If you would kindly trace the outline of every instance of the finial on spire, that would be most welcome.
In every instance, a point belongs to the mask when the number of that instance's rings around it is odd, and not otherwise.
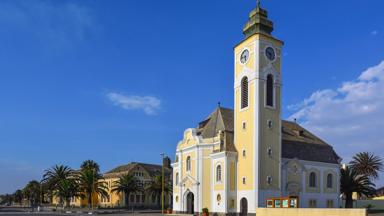
[[[257,6],[258,7],[260,7],[260,0],[256,0]]]
[[[218,102],[218,106],[220,109],[221,105],[221,102]]]

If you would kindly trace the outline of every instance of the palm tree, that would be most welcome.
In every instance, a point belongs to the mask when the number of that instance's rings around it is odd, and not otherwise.
[[[73,178],[66,178],[68,179],[64,179],[58,183],[56,190],[52,193],[60,198],[65,201],[65,206],[68,207],[70,206],[70,199],[74,197],[80,197],[81,195],[79,192],[79,187],[75,179]]]
[[[344,196],[346,200],[345,207],[346,208],[353,208],[353,201],[352,197],[353,193],[357,193],[358,196],[364,195],[367,196],[373,195],[375,192],[375,184],[371,182],[370,178],[367,176],[358,174],[358,172],[353,169],[347,166],[343,169],[341,169],[340,187],[340,191]]]
[[[353,160],[350,162],[351,168],[355,170],[358,174],[362,175],[366,175],[371,178],[376,179],[379,177],[379,172],[383,170],[383,162],[381,158],[380,157],[368,152],[362,152],[353,156]]]
[[[42,182],[44,182],[48,183],[51,188],[51,189],[55,187],[56,187],[59,182],[72,176],[73,176],[74,172],[70,167],[62,165],[56,165],[51,168],[45,171]]]
[[[47,185],[48,188],[59,197],[59,203],[63,205],[64,208],[64,203],[65,197],[61,196],[62,195],[68,193],[65,191],[59,191],[64,189],[66,188],[61,186],[66,183],[62,183],[62,182],[72,178],[73,180],[75,172],[70,167],[62,165],[56,165],[51,168],[45,171],[42,182],[43,184]]]
[[[39,182],[34,180],[28,183],[23,190],[24,197],[29,201],[31,206],[33,206],[39,202],[41,193],[41,186]]]
[[[125,198],[125,207],[128,208],[129,208],[129,196],[130,194],[135,192],[140,191],[140,187],[138,186],[137,181],[135,177],[129,174],[125,174],[120,177],[119,180],[118,180],[114,182],[114,186],[111,191],[115,193],[123,193]]]
[[[153,196],[157,197],[157,202],[159,208],[161,204],[161,202],[160,204],[162,189],[162,176],[160,175],[156,175],[154,178],[154,179],[150,184],[145,187],[145,191]],[[171,194],[172,192],[172,187],[170,183],[171,182],[166,179],[165,178],[164,185],[164,193],[167,194]]]
[[[108,196],[107,187],[106,183],[103,181],[104,179],[101,174],[100,174],[94,170],[88,169],[83,169],[85,170],[81,170],[78,174],[78,179],[79,189],[83,197],[86,197],[88,201],[88,207],[92,209],[92,196],[95,194],[99,194],[103,196]]]
[[[96,162],[92,160],[87,160],[83,162],[80,167],[82,171],[83,170],[87,169],[92,170],[96,170],[94,171],[98,173],[100,172],[100,168],[97,162]]]
[[[22,203],[22,201],[24,197],[23,195],[23,191],[21,190],[16,190],[13,195],[14,202],[18,203],[20,206]]]

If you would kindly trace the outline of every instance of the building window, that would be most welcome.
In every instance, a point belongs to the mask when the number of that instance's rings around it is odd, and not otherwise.
[[[246,155],[246,150],[243,150],[242,153],[242,154],[245,159]]]
[[[222,176],[222,172],[221,165],[218,165],[216,169],[216,180],[217,182],[221,182],[222,181],[222,177],[220,176]]]
[[[327,188],[331,188],[329,189],[333,188],[333,175],[332,174],[328,174],[327,177]]]
[[[156,195],[154,194],[152,194],[152,203],[155,203],[156,201]]]
[[[241,80],[241,109],[248,107],[248,79],[249,78],[245,77]]]
[[[136,195],[136,203],[140,203],[141,201],[141,196],[140,195]]]
[[[242,122],[242,129],[245,130],[246,130],[246,122]]]
[[[191,159],[189,155],[186,160],[186,171],[190,171],[191,169]]]
[[[142,195],[142,203],[145,203],[145,195]]]
[[[175,178],[176,186],[180,185],[179,184],[179,173],[176,173],[176,178],[175,176],[176,180]]]
[[[312,172],[311,172],[309,176],[309,187],[315,188],[316,186],[316,173]]]
[[[133,203],[134,201],[134,197],[135,199],[134,195],[130,195],[130,202]]]
[[[310,199],[309,202],[309,208],[316,208],[317,206],[317,201],[314,199]]]
[[[233,199],[231,199],[230,204],[230,208],[233,208],[231,209],[235,208],[235,200]]]
[[[272,157],[272,149],[270,146],[267,151],[268,156],[271,157]]]
[[[246,178],[244,176],[242,179],[242,182],[245,186],[246,182]]]
[[[334,201],[332,200],[327,200],[327,208],[334,208]]]
[[[270,185],[272,182],[272,176],[267,176],[267,183]]]
[[[175,198],[176,204],[178,202],[179,198],[177,195]]]
[[[267,123],[268,129],[272,129],[273,125],[273,124],[272,120],[268,120]]]
[[[221,200],[221,195],[219,193],[217,196],[217,201],[220,202]]]
[[[274,84],[273,75],[269,74],[267,77],[266,98],[267,101],[266,102],[267,106],[273,107],[274,105],[274,86],[273,86]]]

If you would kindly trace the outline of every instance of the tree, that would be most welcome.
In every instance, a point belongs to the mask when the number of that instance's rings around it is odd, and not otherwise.
[[[23,191],[21,190],[16,190],[13,195],[14,202],[18,203],[20,206],[22,203],[22,201],[24,197],[23,195]]]
[[[159,208],[161,204],[160,199],[161,201],[162,185],[162,176],[160,175],[156,175],[154,178],[154,180],[150,182],[150,184],[145,187],[145,191],[153,196],[157,197],[157,202]],[[172,192],[172,187],[170,181],[167,180],[167,177],[164,182],[164,195],[167,194],[171,194]]]
[[[383,162],[381,158],[380,157],[368,152],[362,152],[353,156],[353,160],[350,162],[351,168],[355,170],[358,174],[363,175],[365,175],[371,178],[376,179],[379,177],[379,172],[383,170]]]
[[[341,169],[340,187],[340,191],[344,196],[346,201],[345,206],[345,208],[353,208],[353,193],[357,193],[358,196],[364,195],[367,196],[373,195],[375,192],[375,185],[370,179],[367,175],[361,175],[356,171],[352,168],[349,168],[348,166],[344,168],[346,169]]]
[[[35,180],[33,180],[28,183],[23,190],[23,195],[29,202],[31,206],[34,206],[39,203],[39,202],[41,198],[41,186],[39,182]]]
[[[75,179],[73,178],[66,178],[68,179],[64,179],[59,182],[56,189],[53,193],[64,201],[65,201],[65,206],[68,207],[70,206],[70,199],[74,197],[80,197],[81,195],[79,192],[79,187]]]
[[[77,178],[79,186],[79,189],[83,197],[86,197],[88,201],[88,207],[92,209],[92,196],[95,194],[99,194],[103,196],[108,196],[108,192],[107,191],[108,189],[105,182],[103,181],[104,179],[100,173],[99,174],[96,170],[86,169],[82,169],[78,174],[78,178]]]
[[[140,191],[140,187],[138,186],[137,181],[135,177],[129,174],[125,174],[120,177],[119,180],[115,181],[114,184],[114,185],[111,191],[115,193],[123,193],[125,198],[125,205],[127,209],[129,206],[129,195],[138,191]]]
[[[55,188],[59,183],[61,181],[73,176],[74,172],[70,167],[62,165],[56,165],[51,168],[45,171],[42,182],[45,182],[50,185],[48,186],[52,189],[56,189]]]
[[[100,168],[97,162],[96,162],[92,160],[87,160],[83,162],[80,167],[82,171],[83,170],[87,169],[90,170],[96,170],[94,171],[98,173],[100,172]]]
[[[64,185],[68,183],[69,179],[73,179],[76,177],[74,176],[75,172],[70,167],[62,165],[56,165],[51,168],[45,171],[42,182],[48,188],[52,191],[53,194],[57,195],[59,199],[59,203],[63,205],[64,208],[64,202],[66,198],[67,197],[61,196],[70,192],[62,190],[69,190]]]

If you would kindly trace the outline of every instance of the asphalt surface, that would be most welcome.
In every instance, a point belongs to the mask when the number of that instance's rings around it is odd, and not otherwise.
[[[95,210],[91,215],[88,210],[84,209],[74,209],[67,211],[57,211],[55,212],[48,208],[44,208],[42,212],[37,212],[37,209],[32,210],[31,208],[13,207],[0,207],[0,216],[24,216],[22,215],[29,216],[72,216],[70,215],[77,216],[85,216],[100,215],[107,216],[111,215],[116,216],[152,216],[161,216],[162,214],[157,211],[150,211],[152,210],[144,211],[134,211],[134,212],[126,210]]]

